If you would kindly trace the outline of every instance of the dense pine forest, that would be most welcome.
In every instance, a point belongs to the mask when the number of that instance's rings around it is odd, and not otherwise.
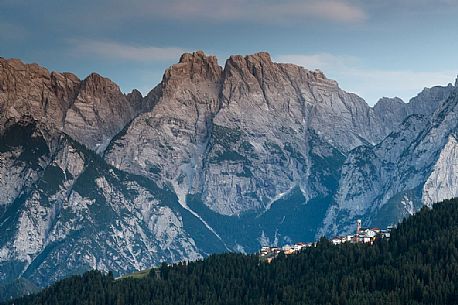
[[[186,264],[182,263],[171,266],[165,265],[141,278],[114,279],[112,275],[95,271],[63,280],[35,295],[22,298],[8,304],[23,305],[39,304],[60,305],[108,304],[121,305],[139,304],[170,305],[196,305],[241,304],[246,305],[285,304],[330,304],[334,305],[369,304],[458,304],[458,199],[436,204],[432,210],[425,207],[417,214],[403,221],[392,233],[390,240],[378,240],[373,246],[361,244],[346,244],[335,246],[325,239],[320,240],[316,248],[309,248],[298,254],[286,257],[281,255],[270,264],[260,262],[256,255],[229,254],[213,255],[204,260]]]

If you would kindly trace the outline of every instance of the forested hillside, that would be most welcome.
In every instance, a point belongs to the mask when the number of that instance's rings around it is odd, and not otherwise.
[[[156,271],[143,278],[128,278],[115,280],[111,274],[103,274],[95,271],[63,280],[34,296],[30,296],[14,301],[14,305],[45,304],[71,305],[76,304],[143,304],[171,305],[186,304],[192,305],[243,304],[331,304],[335,305],[366,304],[456,304],[458,297],[458,199],[453,199],[434,205],[434,209],[424,208],[418,213],[402,222],[392,233],[390,240],[378,240],[373,246],[358,244],[331,245],[327,240],[321,240],[316,248],[310,248],[297,255],[280,256],[270,264],[260,262],[256,255],[228,254],[210,256],[206,259],[186,264],[182,263],[171,266],[163,265]]]

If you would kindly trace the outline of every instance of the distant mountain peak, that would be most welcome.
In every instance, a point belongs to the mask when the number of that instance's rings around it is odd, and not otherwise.
[[[249,59],[257,59],[264,62],[272,63],[272,60],[270,54],[267,52],[258,52],[251,55],[247,55],[246,58]]]
[[[182,54],[180,58],[178,63],[171,66],[165,71],[162,82],[163,84],[171,80],[186,79],[200,79],[204,78],[212,80],[216,80],[221,77],[222,69],[218,64],[216,56],[208,56],[202,51],[197,51],[192,53],[186,53]]]
[[[383,97],[378,100],[376,104],[393,104],[391,103],[398,104],[404,104],[404,101],[400,98],[396,96],[396,97],[391,98],[389,97]]]
[[[121,93],[119,86],[111,80],[105,77],[104,77],[97,73],[93,72],[83,80],[81,88],[82,91],[90,92],[92,94],[98,94],[96,95],[102,94],[102,95],[107,93],[107,91],[115,91]]]

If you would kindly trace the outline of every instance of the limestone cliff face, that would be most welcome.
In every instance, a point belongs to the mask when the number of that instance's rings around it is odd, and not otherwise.
[[[16,122],[25,116],[31,116],[36,120],[44,123],[51,129],[65,132],[92,150],[102,153],[113,137],[120,131],[137,115],[149,108],[150,104],[144,101],[138,91],[132,93],[127,96],[121,93],[118,86],[109,80],[94,73],[82,81],[70,73],[51,72],[35,64],[25,64],[18,60],[0,58],[0,120],[2,129],[10,119]]]
[[[166,70],[162,83],[150,95],[155,101],[154,111],[146,113],[135,119],[124,134],[114,142],[106,155],[107,160],[118,168],[141,174],[156,180],[163,186],[169,184],[173,186],[180,199],[184,204],[184,197],[193,186],[199,186],[199,176],[210,132],[210,127],[212,118],[220,108],[219,99],[222,69],[217,64],[215,57],[208,57],[201,52],[190,54],[184,54],[181,58],[179,63]]]
[[[385,134],[386,135],[395,130],[397,126],[403,122],[410,115],[416,114],[428,116],[433,114],[436,109],[448,98],[455,88],[451,83],[447,86],[437,86],[430,88],[426,88],[416,96],[411,99],[408,103],[404,103],[400,98],[387,98],[385,97],[379,100],[373,108],[375,115],[384,123],[381,127]]]
[[[110,174],[102,159],[92,154],[87,148],[101,154],[112,138],[140,113],[145,111],[153,101],[150,97],[144,99],[137,90],[125,96],[114,83],[96,74],[91,75],[82,81],[70,73],[49,72],[36,64],[29,65],[17,60],[0,59],[0,232],[0,281],[8,281],[20,276],[30,279],[38,285],[44,285],[68,275],[85,269],[98,268],[109,270],[135,270],[152,265],[155,261],[172,260],[176,257],[187,256],[193,259],[201,256],[203,252],[184,231],[180,212],[163,205],[155,205],[154,192],[150,187],[134,186],[132,179],[110,180]],[[139,240],[135,234],[142,234],[143,246],[141,253],[134,245],[128,253],[124,250],[128,244]],[[189,242],[172,242],[181,245],[169,250],[169,243],[180,238]],[[134,226],[119,233],[116,226]],[[118,242],[120,234],[130,235]],[[127,191],[123,184],[128,184],[131,191]],[[124,217],[128,211],[134,214]],[[148,225],[159,222],[160,226]],[[134,228],[143,227],[143,232]],[[161,247],[170,254],[165,255]],[[115,211],[110,213],[111,205]],[[102,183],[106,179],[111,182]]]
[[[27,117],[20,120],[16,123],[9,122],[3,126],[4,129],[0,137],[0,215],[6,207],[14,202],[24,190],[32,186],[40,177],[42,172],[46,167],[50,161],[52,151],[56,143],[56,139],[46,127],[42,125],[38,128],[31,128],[32,125],[39,125],[31,117]]]
[[[297,186],[301,188],[305,197],[309,199],[330,191],[319,185],[313,186],[309,182],[311,170],[313,166],[310,155],[311,134],[334,149],[332,157],[339,156],[362,144],[373,143],[384,136],[372,110],[361,98],[340,89],[335,81],[329,80],[319,71],[310,71],[294,65],[273,63],[268,53],[259,53],[248,56],[231,56],[227,61],[224,69],[219,67],[214,57],[207,57],[201,52],[183,55],[179,63],[167,70],[160,86],[161,94],[153,110],[135,119],[124,135],[115,141],[106,155],[106,159],[116,167],[133,172],[138,172],[172,186],[178,195],[182,204],[186,206],[186,195],[199,194],[206,205],[214,211],[226,215],[237,215],[244,212],[269,208],[274,200]],[[329,155],[328,148],[313,147],[317,154],[325,158]]]
[[[20,121],[7,129],[0,140],[1,156],[7,163],[0,163],[2,176],[0,187],[5,190],[22,172],[27,185],[15,184],[20,194],[2,193],[1,200],[9,201],[14,197],[9,205],[0,205],[0,281],[7,282],[18,277],[24,277],[42,286],[72,274],[92,269],[111,271],[121,274],[151,267],[162,261],[194,260],[214,251],[220,251],[225,248],[193,215],[180,207],[174,194],[167,190],[158,188],[154,182],[127,174],[107,165],[100,157],[65,135],[59,138],[53,149],[48,146],[41,127],[33,121]],[[21,142],[14,142],[11,138],[21,134]],[[10,154],[15,154],[15,161],[4,150],[5,146],[9,148]],[[7,173],[5,166],[10,166],[11,173]],[[204,234],[205,240],[199,237]]]
[[[402,124],[398,130],[390,134],[384,141],[373,147],[360,147],[350,153],[342,168],[342,174],[336,198],[336,203],[328,210],[323,227],[318,234],[332,234],[350,229],[357,218],[364,218],[368,224],[385,225],[395,222],[414,212],[424,205],[430,205],[438,201],[455,197],[457,193],[458,187],[456,176],[456,133],[458,129],[457,104],[457,87],[442,87],[443,94],[448,96],[430,116],[416,115],[409,116]]]
[[[423,190],[423,203],[428,206],[431,206],[435,203],[447,199],[458,197],[458,143],[456,138],[454,135],[450,135],[446,145],[443,150],[442,150],[430,176],[424,185]]]
[[[142,103],[142,99],[141,94],[137,91],[127,95],[122,94],[118,86],[108,79],[104,78],[97,74],[93,73],[82,81],[77,95],[66,113],[63,126],[63,130],[74,139],[99,153],[104,151],[113,137],[121,131],[129,122],[146,108]]]
[[[407,104],[398,99],[383,99],[372,109],[359,97],[341,90],[335,81],[329,80],[319,71],[310,71],[294,65],[273,63],[268,53],[259,53],[247,56],[231,56],[226,62],[224,69],[219,68],[214,58],[208,57],[201,52],[184,55],[180,61],[166,72],[162,83],[153,91],[159,102],[151,111],[135,119],[126,131],[113,142],[105,157],[114,166],[133,173],[140,173],[174,189],[182,205],[191,210],[196,209],[206,213],[201,204],[217,215],[242,217],[247,213],[266,213],[278,207],[278,203],[300,193],[298,203],[321,201],[321,206],[313,206],[313,212],[304,212],[303,219],[308,219],[310,213],[324,221],[315,228],[317,235],[337,233],[356,218],[378,210],[403,190],[393,182],[396,189],[386,193],[384,199],[379,198],[389,180],[398,181],[393,178],[395,165],[408,151],[409,145],[429,123],[427,117],[433,114],[440,105],[445,103],[455,86],[427,88]],[[391,222],[399,219],[400,209],[392,207],[393,216],[386,216],[384,220]],[[288,239],[291,232],[279,234],[270,239]],[[418,176],[427,175],[429,168],[423,168]],[[349,212],[344,221],[339,221],[340,214]],[[421,204],[416,197],[414,210]],[[433,162],[435,155],[431,155],[429,163]]]
[[[0,105],[1,113],[0,118],[2,131],[8,120],[18,121],[24,116],[29,115],[36,119],[44,122],[52,128],[61,128],[67,111],[72,104],[79,90],[81,81],[75,75],[68,73],[49,72],[44,68],[34,64],[27,65],[18,60],[14,59],[9,60],[0,58]]]

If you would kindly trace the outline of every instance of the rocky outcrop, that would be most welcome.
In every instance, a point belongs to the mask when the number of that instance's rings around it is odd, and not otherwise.
[[[41,176],[44,169],[50,161],[57,139],[50,130],[30,117],[24,117],[16,123],[9,121],[4,127],[3,133],[0,136],[0,216],[5,207],[13,203],[19,197],[23,190],[32,186]]]
[[[143,99],[141,95],[138,91],[134,91],[127,96],[121,93],[119,87],[110,80],[94,73],[82,81],[78,92],[71,106],[66,113],[63,125],[63,130],[74,139],[91,149],[99,153],[103,152],[110,142],[113,137],[117,134],[135,117],[147,108],[143,105]]]
[[[441,152],[431,174],[424,185],[423,190],[423,203],[428,206],[431,206],[435,203],[447,199],[458,197],[458,145],[456,137],[454,135],[450,135],[447,143]]]
[[[0,59],[0,127],[2,131],[8,120],[18,121],[25,116],[31,116],[35,119],[44,122],[51,128],[61,129],[67,111],[72,104],[79,90],[81,81],[74,75],[70,73],[66,73],[50,72],[44,68],[34,64],[25,64],[18,60],[14,59]]]
[[[94,73],[82,81],[70,73],[51,72],[35,64],[25,64],[15,59],[0,59],[0,121],[2,129],[10,119],[16,122],[27,116],[31,116],[36,120],[47,125],[48,129],[54,129],[56,133],[62,131],[68,134],[92,150],[102,153],[113,137],[127,125],[135,116],[151,107],[151,103],[143,99],[138,91],[133,92],[127,96],[121,93],[118,86],[109,80]]]
[[[404,103],[400,98],[389,98],[385,97],[381,99],[374,105],[373,110],[375,114],[380,120],[382,122],[386,122],[383,126],[385,134],[388,134],[395,129],[398,125],[402,123],[405,118],[409,115],[408,104]]]
[[[416,96],[411,99],[409,103],[405,103],[399,98],[389,98],[385,97],[379,100],[373,108],[375,116],[382,122],[383,133],[387,135],[391,132],[396,130],[398,125],[402,123],[408,116],[415,114],[428,116],[433,114],[438,107],[444,102],[455,88],[451,83],[447,86],[437,86],[430,88],[426,88]]]

